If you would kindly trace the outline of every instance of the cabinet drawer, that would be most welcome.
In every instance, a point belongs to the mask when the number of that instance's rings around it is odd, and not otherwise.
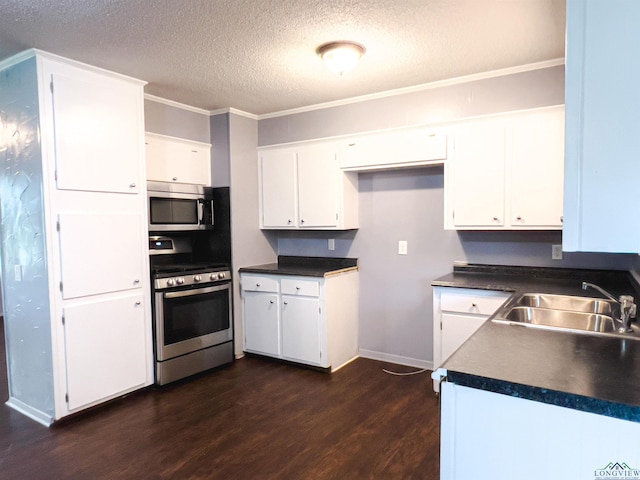
[[[311,280],[292,277],[290,278],[283,278],[281,282],[282,292],[284,294],[307,296],[319,296],[320,290],[320,282],[317,280]]]
[[[278,288],[278,279],[273,277],[264,276],[256,275],[242,275],[241,279],[242,285],[242,289],[245,291],[255,291],[272,292],[277,293],[279,289]]]
[[[458,290],[452,289],[452,291],[447,290],[442,292],[440,302],[441,306],[441,310],[446,311],[484,315],[492,315],[511,295],[510,293],[484,292],[480,290],[466,290],[468,289]]]

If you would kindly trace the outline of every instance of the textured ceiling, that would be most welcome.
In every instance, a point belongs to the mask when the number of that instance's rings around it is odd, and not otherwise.
[[[152,0],[0,0],[0,60],[27,48],[37,48],[148,81],[146,93],[209,110],[230,107],[256,114],[264,114],[426,83],[439,80],[564,57],[565,0]],[[315,53],[318,44],[341,39],[354,40],[366,46],[367,52],[356,69],[343,77],[335,75],[325,67]]]

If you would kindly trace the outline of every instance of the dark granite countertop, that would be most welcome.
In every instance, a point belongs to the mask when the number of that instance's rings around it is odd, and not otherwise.
[[[545,330],[495,323],[488,319],[476,333],[445,361],[442,367],[448,371],[448,380],[458,384],[618,418],[640,422],[640,340],[598,336],[560,331]],[[521,292],[558,293],[585,296],[600,296],[595,292],[586,292],[580,289],[582,280],[595,283],[615,294],[631,294],[638,298],[638,284],[628,272],[610,271],[549,269],[536,268],[467,266],[459,265],[452,273],[433,281],[434,286],[473,288]]]
[[[323,277],[330,275],[358,269],[358,260],[353,258],[315,257],[293,256],[278,256],[277,263],[273,263],[239,268],[239,273],[251,273],[300,276]]]

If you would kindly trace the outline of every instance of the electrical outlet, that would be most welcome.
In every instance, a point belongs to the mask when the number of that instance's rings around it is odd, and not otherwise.
[[[563,256],[562,245],[552,245],[552,259],[555,260],[562,260]]]
[[[20,265],[14,265],[14,281],[18,282],[22,281],[22,266]]]
[[[332,251],[335,250],[335,239],[331,238],[329,239],[328,240],[328,250]]]
[[[398,242],[398,254],[401,255],[407,255],[408,249],[408,245],[407,241],[402,241],[402,240]]]

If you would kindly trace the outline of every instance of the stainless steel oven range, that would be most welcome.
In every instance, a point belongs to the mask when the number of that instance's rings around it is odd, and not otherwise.
[[[174,261],[180,258],[176,256],[155,257],[162,260],[152,261],[152,270],[155,366],[156,384],[163,385],[199,372],[233,361],[233,333],[231,303],[231,273],[228,265],[194,261],[178,262]],[[151,237],[150,244],[152,256],[176,251],[174,239],[166,237]]]

